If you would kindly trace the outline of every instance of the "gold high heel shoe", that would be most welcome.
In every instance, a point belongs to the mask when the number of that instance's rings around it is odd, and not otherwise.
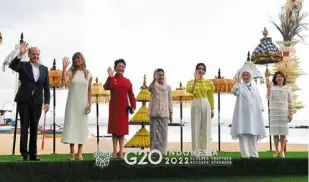
[[[73,153],[71,153],[71,155],[69,159],[69,160],[73,161],[71,160],[75,160],[75,154]]]
[[[275,158],[279,157],[280,152],[279,154],[279,152],[274,152],[276,153],[272,156]]]
[[[284,153],[280,154],[279,152],[279,157],[281,158],[285,158],[285,154]]]
[[[83,160],[82,154],[78,154],[77,160],[78,159],[79,160]]]
[[[119,158],[119,159],[123,159],[123,153],[118,152],[118,154],[117,154]]]

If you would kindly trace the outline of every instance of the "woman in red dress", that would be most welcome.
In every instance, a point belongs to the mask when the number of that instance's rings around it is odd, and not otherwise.
[[[108,134],[112,134],[113,148],[113,158],[116,158],[118,153],[118,156],[123,159],[124,135],[128,135],[129,131],[128,125],[129,121],[129,117],[128,106],[131,106],[133,113],[136,108],[136,100],[133,92],[132,85],[129,79],[125,78],[123,75],[126,65],[125,61],[123,59],[119,59],[114,62],[114,69],[116,73],[115,76],[113,70],[109,67],[107,71],[109,76],[106,81],[104,85],[104,90],[110,90],[111,96],[109,107]],[[119,141],[119,152],[117,153],[117,144]],[[130,100],[130,105],[128,104]]]

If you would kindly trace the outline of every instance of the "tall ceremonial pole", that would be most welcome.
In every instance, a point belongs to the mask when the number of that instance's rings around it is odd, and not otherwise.
[[[18,108],[16,104],[16,114],[15,116],[14,131],[13,144],[12,155],[15,155],[16,138],[17,131],[18,121]],[[16,93],[19,87],[19,74],[17,73],[15,73],[16,77],[14,78],[16,79],[15,84],[15,93]],[[19,38],[21,38],[19,44],[22,44],[24,42],[23,37],[24,39],[23,34],[24,33],[21,33],[21,37]]]

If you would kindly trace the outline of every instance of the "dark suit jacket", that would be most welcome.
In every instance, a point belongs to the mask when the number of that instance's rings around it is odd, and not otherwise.
[[[9,67],[13,70],[19,73],[20,86],[16,95],[14,101],[18,103],[28,103],[31,101],[33,101],[35,105],[41,105],[43,102],[43,89],[44,91],[44,104],[49,104],[50,102],[50,93],[49,80],[48,69],[47,67],[43,65],[39,65],[39,70],[40,74],[39,78],[37,82],[35,82],[32,69],[32,66],[30,62],[23,62],[17,57],[15,57],[10,64]]]

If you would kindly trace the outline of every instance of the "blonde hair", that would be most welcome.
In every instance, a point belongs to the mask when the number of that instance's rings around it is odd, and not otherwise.
[[[75,60],[80,57],[81,58],[83,62],[82,67],[85,77],[86,80],[88,77],[88,69],[87,71],[86,66],[85,59],[82,53],[78,52],[76,52],[72,57],[72,61],[73,63],[70,69],[70,70],[72,73],[71,79],[73,79],[74,75],[76,74],[77,68],[75,65]]]

